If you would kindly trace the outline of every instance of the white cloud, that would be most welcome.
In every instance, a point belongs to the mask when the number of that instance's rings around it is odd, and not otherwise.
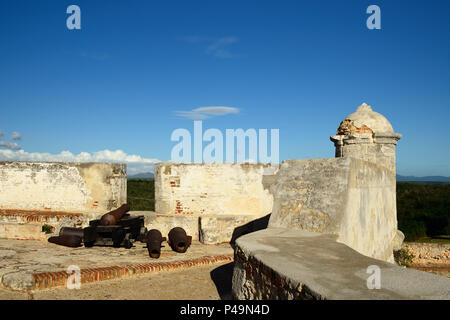
[[[206,107],[201,107],[188,111],[177,111],[175,112],[177,116],[193,120],[202,120],[216,116],[220,116],[230,114],[236,114],[240,111],[238,108],[223,106],[208,106]]]
[[[14,150],[18,150],[22,148],[16,143],[12,143],[1,141],[0,142],[0,147],[3,147],[7,149]],[[2,150],[0,150],[0,151],[4,151]]]
[[[14,131],[10,139],[13,140],[20,140],[21,138],[20,132],[19,134],[17,131]]]
[[[186,118],[192,120],[203,120],[209,118],[209,116],[204,114],[192,111],[177,111],[175,112],[178,117]]]
[[[20,145],[16,144],[18,143],[2,141],[0,139],[0,149],[3,148],[4,148],[12,150],[17,150],[21,149]],[[21,135],[17,132],[13,132],[13,133],[10,139],[13,140],[19,140],[21,139]],[[5,133],[4,132],[0,130],[0,138],[4,137],[5,135]]]
[[[59,154],[41,153],[36,152],[30,153],[23,150],[16,151],[10,150],[0,150],[0,160],[5,161],[34,161],[57,162],[118,162],[127,164],[127,174],[129,175],[146,172],[153,172],[154,163],[160,162],[160,160],[151,158],[144,158],[138,155],[129,155],[121,150],[109,151],[111,150],[104,150],[92,153],[82,152],[78,154],[74,154],[69,151],[63,151]]]

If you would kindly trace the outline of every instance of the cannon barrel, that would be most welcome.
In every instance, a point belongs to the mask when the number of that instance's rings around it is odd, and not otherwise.
[[[100,225],[105,226],[111,225],[115,225],[124,215],[126,213],[130,210],[130,206],[128,204],[124,204],[118,208],[103,215],[100,219]]]
[[[171,229],[168,235],[169,239],[169,244],[173,250],[180,253],[185,253],[188,248],[191,245],[192,237],[187,235],[184,229],[180,227],[176,227],[172,229]]]
[[[66,227],[62,227],[59,232],[59,234],[60,236],[69,235],[77,236],[83,239],[84,235],[84,231],[83,228]]]
[[[161,250],[161,246],[162,242],[166,240],[166,238],[162,236],[161,232],[159,230],[153,229],[148,231],[145,238],[145,242],[147,243],[147,247],[149,255],[152,258],[158,259],[160,256]]]
[[[48,239],[48,242],[52,243],[69,247],[79,247],[81,246],[82,238],[78,236],[74,235],[60,235],[58,236],[53,236]]]

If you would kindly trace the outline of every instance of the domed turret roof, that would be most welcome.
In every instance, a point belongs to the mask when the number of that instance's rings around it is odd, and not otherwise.
[[[345,118],[341,123],[337,131],[337,135],[345,135],[363,133],[384,133],[395,134],[391,124],[384,116],[379,113],[373,111],[371,107],[365,103],[364,103],[358,107],[356,111]]]

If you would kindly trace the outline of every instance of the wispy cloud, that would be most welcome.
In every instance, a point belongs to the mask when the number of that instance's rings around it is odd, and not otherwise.
[[[19,132],[15,131],[15,133],[14,131],[10,139],[13,140],[21,140],[21,136]]]
[[[225,37],[216,40],[207,47],[206,52],[207,54],[212,55],[218,58],[230,58],[237,57],[237,55],[231,53],[229,47],[232,44],[237,42],[239,40],[235,37]]]
[[[0,147],[3,147],[7,149],[13,150],[17,150],[21,149],[20,145],[19,145],[16,143],[12,143],[1,141],[0,142]],[[0,151],[2,151],[1,149]]]
[[[18,144],[14,142],[9,142],[0,140],[0,149],[4,148],[12,150],[17,150],[21,149],[21,146]],[[12,136],[11,136],[10,140],[19,140],[21,139],[21,135],[17,132],[13,132]],[[4,132],[0,130],[0,138],[4,137],[5,135],[5,133]]]
[[[153,158],[144,158],[138,155],[130,155],[121,150],[117,150],[113,151],[109,150],[104,150],[92,153],[86,152],[82,152],[78,154],[74,154],[69,151],[63,151],[59,154],[43,153],[33,152],[35,153],[30,153],[23,150],[16,151],[10,150],[0,150],[0,160],[5,161],[33,161],[56,162],[118,162],[127,164],[127,174],[133,174],[147,172],[153,172],[154,164],[161,161]]]
[[[231,52],[230,47],[233,44],[239,41],[238,37],[232,36],[218,38],[216,37],[192,36],[187,36],[180,39],[191,44],[202,44],[205,48],[205,54],[213,56],[217,58],[225,59],[230,58],[238,57],[239,56]]]
[[[205,107],[201,107],[188,111],[175,111],[175,114],[179,117],[186,118],[192,120],[202,120],[216,116],[221,116],[229,114],[236,114],[240,111],[238,108],[223,106],[209,106]]]

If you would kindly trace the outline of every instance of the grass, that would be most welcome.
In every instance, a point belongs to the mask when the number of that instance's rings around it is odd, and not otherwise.
[[[407,249],[403,248],[397,251],[394,251],[394,259],[396,263],[402,266],[408,267],[411,266],[412,263],[414,258],[415,258],[414,254]]]
[[[44,224],[42,227],[42,232],[45,232],[46,234],[50,234],[54,232],[54,227],[51,226],[47,224]]]
[[[130,207],[132,211],[155,211],[155,202],[154,179],[129,179],[127,182],[127,200]]]
[[[421,184],[405,182],[397,182],[397,209],[398,229],[402,231],[405,235],[405,241],[447,242],[450,231],[450,184]]]

